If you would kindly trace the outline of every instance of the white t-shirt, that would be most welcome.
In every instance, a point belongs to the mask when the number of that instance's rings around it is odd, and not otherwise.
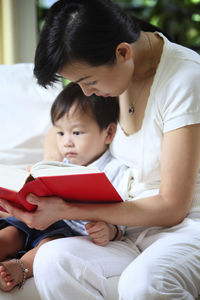
[[[134,175],[135,179],[130,191],[130,197],[137,198],[158,194],[161,177],[160,170],[160,163],[162,138],[164,133],[188,125],[200,123],[200,55],[189,49],[171,42],[164,37],[161,33],[157,33],[164,39],[164,46],[160,62],[157,69],[151,89],[150,94],[146,108],[142,127],[139,132],[126,137],[119,124],[114,140],[111,145],[110,149],[113,156],[121,160],[127,165],[131,167]],[[200,169],[199,171],[195,193],[192,205],[191,212],[200,212]]]

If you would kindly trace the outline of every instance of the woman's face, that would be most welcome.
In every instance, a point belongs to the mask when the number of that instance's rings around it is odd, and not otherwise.
[[[132,60],[120,61],[116,60],[116,63],[112,65],[106,65],[95,67],[91,66],[86,63],[80,62],[76,62],[63,68],[59,73],[62,77],[66,78],[71,81],[78,83],[86,96],[91,96],[89,95],[96,94],[97,96],[110,97],[119,96],[127,89],[133,74],[133,69],[134,69]]]

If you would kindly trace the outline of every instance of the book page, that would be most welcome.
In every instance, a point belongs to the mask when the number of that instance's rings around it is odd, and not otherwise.
[[[71,164],[67,164],[62,162],[56,161],[42,161],[40,162],[35,164],[31,169],[31,173],[34,178],[48,176],[56,176],[63,175],[76,174],[80,174],[99,173],[100,172],[98,168],[96,167],[88,167]]]
[[[22,169],[13,168],[12,166],[2,165],[0,163],[0,187],[15,191],[19,191],[22,187],[24,184],[27,177],[29,173],[26,171]]]

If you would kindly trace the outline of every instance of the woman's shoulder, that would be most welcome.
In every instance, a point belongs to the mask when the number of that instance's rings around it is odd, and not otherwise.
[[[168,87],[171,89],[172,85],[187,86],[191,85],[196,83],[199,87],[200,65],[200,55],[196,52],[190,49],[178,44],[174,43],[170,41],[161,34],[164,40],[163,52],[162,53],[159,65],[158,66],[154,82],[159,92],[159,88],[164,88]]]
[[[162,33],[156,33],[158,34],[163,38],[164,42],[163,52],[164,54],[165,59],[178,62],[180,61],[184,62],[185,61],[189,61],[195,63],[200,64],[200,56],[198,53],[191,49],[182,45],[176,43],[168,40]]]
[[[200,93],[200,86],[199,82],[200,74],[200,56],[192,50],[169,41],[164,36],[164,45],[163,52],[154,80],[151,92],[151,101],[154,110],[154,114],[151,114],[152,118],[156,119],[164,132],[191,124],[199,123],[200,105],[199,97]]]
[[[200,73],[200,55],[192,50],[177,44],[173,43],[169,41],[164,37],[164,44],[163,51],[159,65],[154,79],[154,83],[152,87],[152,93],[158,100],[158,105],[164,105],[167,99],[174,98],[178,99],[187,97],[189,95],[193,95],[200,94],[200,87],[199,83]]]

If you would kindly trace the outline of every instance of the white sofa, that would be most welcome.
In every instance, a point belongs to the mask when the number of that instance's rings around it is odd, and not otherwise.
[[[43,144],[45,135],[50,127],[50,122],[49,113],[51,105],[56,96],[62,88],[61,83],[57,84],[52,88],[45,89],[37,85],[36,80],[33,75],[33,64],[29,63],[23,63],[25,64],[5,65],[0,65],[0,151],[0,164],[7,164],[22,168],[24,168],[28,165],[43,159]],[[8,293],[2,292],[0,290],[0,300],[40,300],[39,296],[34,283],[34,278],[29,278],[22,289],[20,291],[17,287]],[[114,300],[118,299],[117,292],[117,285],[118,277],[107,279],[107,285],[108,295],[107,300]],[[80,299],[71,299],[74,300],[82,300]]]
[[[36,80],[33,76],[33,64],[17,64],[9,66],[0,65],[0,163],[8,164],[23,168],[42,159],[43,155],[43,144],[45,135],[50,127],[49,111],[52,103],[58,93],[62,88],[62,84],[57,84],[55,87],[47,89],[42,88],[37,85]],[[23,289],[19,290],[17,287],[8,293],[2,292],[0,290],[0,300],[41,300],[35,286],[33,277],[26,281]],[[118,277],[113,277],[108,279],[107,280],[107,295],[106,300],[118,300],[117,289]],[[82,300],[80,299],[71,299],[74,300]]]

